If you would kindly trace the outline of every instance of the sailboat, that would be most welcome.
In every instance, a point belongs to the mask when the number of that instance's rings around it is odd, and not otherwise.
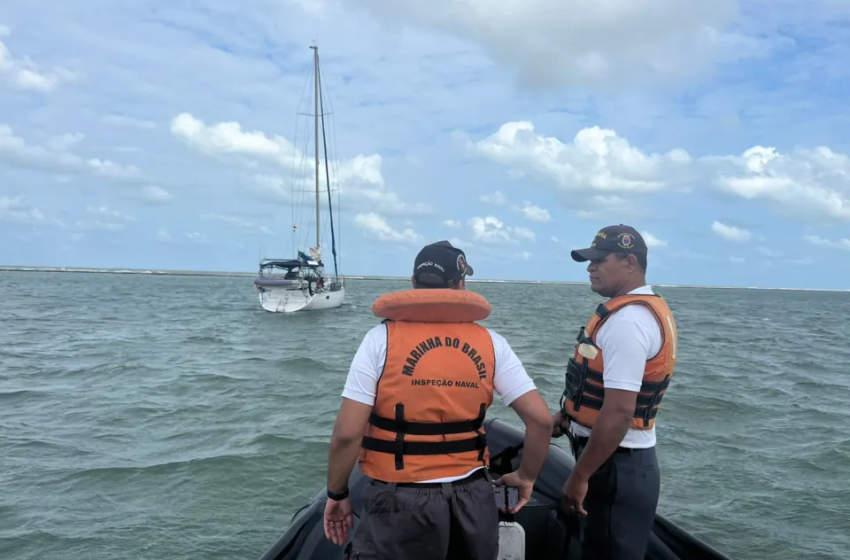
[[[316,244],[305,252],[298,249],[296,258],[261,258],[259,265],[259,274],[254,283],[261,306],[265,311],[288,313],[300,311],[336,308],[343,304],[345,297],[345,279],[339,275],[331,197],[331,184],[327,158],[327,143],[324,131],[324,106],[321,93],[318,46],[310,46],[313,51],[314,95],[314,135]],[[334,275],[326,274],[322,258],[320,184],[321,161],[319,157],[319,141],[320,131],[324,150],[324,162],[330,219],[331,245],[334,267]],[[293,238],[298,226],[293,225]]]

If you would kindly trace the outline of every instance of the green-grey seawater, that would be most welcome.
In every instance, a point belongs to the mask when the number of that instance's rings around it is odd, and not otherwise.
[[[214,560],[255,559],[281,534],[294,512],[324,486],[328,442],[350,361],[364,333],[377,322],[369,307],[380,293],[407,287],[392,281],[349,281],[347,303],[340,309],[287,316],[261,311],[250,278],[0,272],[0,558],[20,560],[88,559]],[[732,557],[743,560],[785,558],[850,559],[850,412],[850,293],[657,288],[674,309],[680,332],[679,369],[662,407],[657,430],[662,476],[661,513]],[[492,302],[495,312],[484,324],[500,331],[510,341],[554,411],[562,387],[564,367],[577,330],[601,300],[584,285],[471,284]],[[489,414],[521,426],[511,410],[496,404]]]

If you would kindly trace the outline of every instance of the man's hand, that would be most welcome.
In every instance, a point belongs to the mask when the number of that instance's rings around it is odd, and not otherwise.
[[[533,479],[529,480],[520,475],[518,471],[514,471],[503,476],[499,479],[493,482],[498,486],[513,486],[518,488],[519,494],[517,506],[513,508],[508,508],[508,513],[512,514],[517,512],[528,502],[531,497],[535,480]]]
[[[327,538],[337,545],[342,545],[347,541],[349,529],[353,528],[353,515],[349,497],[340,501],[336,501],[329,498],[327,502],[324,514],[324,530]]]
[[[568,416],[565,418],[561,411],[560,411],[552,415],[552,438],[558,438],[566,434],[569,430],[571,422]]]
[[[578,475],[573,471],[563,487],[563,505],[567,512],[575,512],[585,517],[587,514],[582,505],[588,490],[588,480]]]

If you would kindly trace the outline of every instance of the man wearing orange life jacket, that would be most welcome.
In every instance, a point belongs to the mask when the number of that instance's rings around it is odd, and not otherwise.
[[[597,308],[585,326],[580,329],[573,355],[568,365],[560,412],[553,416],[553,437],[569,432],[578,462],[564,486],[564,501],[567,508],[587,517],[582,543],[582,560],[643,560],[652,527],[660,491],[660,474],[655,449],[655,422],[661,400],[673,374],[677,352],[677,332],[672,313],[664,300],[646,283],[647,247],[641,235],[628,225],[608,226],[598,232],[589,248],[572,251],[571,256],[577,262],[589,261],[588,270],[592,291],[609,299]]]
[[[482,423],[495,394],[516,411],[526,426],[525,452],[519,470],[502,477],[498,483],[520,488],[519,508],[529,499],[535,480],[548,452],[552,426],[549,410],[523,366],[503,337],[475,322],[487,318],[491,306],[481,295],[465,290],[465,276],[474,274],[463,252],[444,240],[424,247],[414,260],[413,289],[383,295],[373,304],[373,313],[385,320],[366,334],[351,364],[331,442],[328,463],[328,500],[325,512],[325,534],[336,544],[345,544],[353,521],[347,483],[356,460],[371,482],[364,492],[361,522],[347,549],[350,558],[376,558],[392,560],[439,560],[449,558],[496,560],[498,553],[499,523]]]

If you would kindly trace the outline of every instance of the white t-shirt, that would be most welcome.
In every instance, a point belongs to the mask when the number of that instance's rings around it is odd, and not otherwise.
[[[639,392],[642,383],[646,361],[658,353],[662,344],[662,332],[654,316],[650,310],[640,305],[629,305],[617,311],[607,319],[596,335],[596,345],[601,349],[604,362],[603,380],[604,387]],[[629,429],[620,446],[632,448],[649,448],[656,444],[655,426],[650,430],[639,430]],[[578,436],[589,437],[592,430],[572,422],[572,432]],[[647,285],[633,290],[629,294],[654,294],[652,287]]]
[[[383,372],[386,359],[387,337],[386,325],[380,323],[367,332],[352,360],[342,396],[372,406],[375,402],[378,382]],[[536,387],[523,365],[503,336],[487,328],[493,342],[495,355],[495,370],[493,376],[494,392],[505,406],[509,406],[513,401]],[[445,482],[465,477],[482,467],[478,467],[461,476],[436,479],[421,482]]]

